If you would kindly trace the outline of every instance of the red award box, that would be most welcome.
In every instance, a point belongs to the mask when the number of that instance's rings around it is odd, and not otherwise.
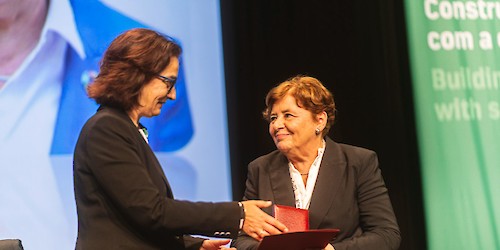
[[[289,206],[279,205],[274,205],[274,217],[285,225],[289,230],[289,232],[304,231],[309,230],[309,215],[308,210],[304,209],[297,208]]]
[[[274,205],[274,215],[277,219],[288,227],[289,232],[281,234],[265,236],[259,245],[258,250],[274,250],[281,249],[294,250],[317,249],[324,249],[328,243],[335,238],[339,231],[339,229],[327,229],[309,230],[309,215],[308,210],[288,206],[278,205]]]

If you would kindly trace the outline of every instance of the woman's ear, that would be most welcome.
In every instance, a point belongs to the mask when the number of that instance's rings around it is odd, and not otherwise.
[[[319,125],[321,130],[323,130],[326,126],[328,118],[328,116],[326,112],[327,111],[322,111],[322,112],[316,115],[317,121],[319,122],[318,126]]]

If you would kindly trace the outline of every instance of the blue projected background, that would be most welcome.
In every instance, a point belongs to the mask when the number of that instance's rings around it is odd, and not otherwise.
[[[170,141],[180,140],[176,147],[169,147],[169,140],[160,140],[153,146],[173,189],[176,198],[198,201],[225,201],[231,199],[231,194],[222,49],[219,6],[219,0],[190,1],[176,0],[153,0],[131,1],[107,0],[103,1],[87,0],[51,0],[49,14],[59,11],[64,13],[46,22],[54,22],[56,26],[76,24],[78,32],[63,39],[84,40],[92,34],[97,37],[82,42],[80,48],[77,41],[58,61],[57,53],[51,54],[44,61],[31,54],[0,91],[0,239],[13,238],[21,239],[25,249],[74,249],[77,230],[77,220],[73,194],[72,157],[73,138],[78,137],[79,122],[84,122],[97,106],[84,97],[74,98],[69,94],[78,94],[81,89],[96,72],[99,55],[92,54],[94,48],[107,47],[106,35],[112,34],[115,27],[125,27],[124,20],[134,26],[136,22],[175,38],[183,47],[181,71],[183,85],[178,90],[184,98],[167,105],[162,112],[168,117],[176,105],[183,106],[188,119],[179,122],[174,126],[162,117],[140,120],[153,131],[149,136],[160,138],[165,133]],[[36,80],[48,78],[58,69],[67,73],[64,79],[54,77],[55,81],[47,83]],[[99,22],[104,17],[106,22],[99,23],[99,32],[92,32],[85,24],[78,26],[84,21]],[[80,83],[75,91],[65,86],[67,80]],[[44,37],[36,49],[43,48]],[[76,67],[74,61],[86,62]],[[72,9],[74,16],[65,10]],[[46,38],[50,41],[52,33]],[[96,59],[88,60],[93,55]]]

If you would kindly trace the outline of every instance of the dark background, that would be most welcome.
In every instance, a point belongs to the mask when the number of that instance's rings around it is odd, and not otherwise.
[[[221,8],[230,145],[232,172],[233,200],[240,200],[243,194],[247,165],[252,159],[276,149],[268,133],[267,123],[262,119],[261,112],[265,107],[264,98],[270,88],[296,74],[306,74],[317,78],[333,93],[338,110],[336,121],[329,135],[336,141],[372,149],[378,153],[380,163],[402,234],[401,249],[426,249],[426,240],[418,152],[415,129],[403,2],[395,0],[345,1],[255,0],[221,0]]]

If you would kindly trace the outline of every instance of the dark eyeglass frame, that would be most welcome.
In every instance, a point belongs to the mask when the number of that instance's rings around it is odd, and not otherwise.
[[[167,96],[169,94],[174,87],[177,80],[177,78],[173,78],[160,75],[156,75],[156,79],[157,78],[163,82],[167,87],[168,88],[167,92]]]

